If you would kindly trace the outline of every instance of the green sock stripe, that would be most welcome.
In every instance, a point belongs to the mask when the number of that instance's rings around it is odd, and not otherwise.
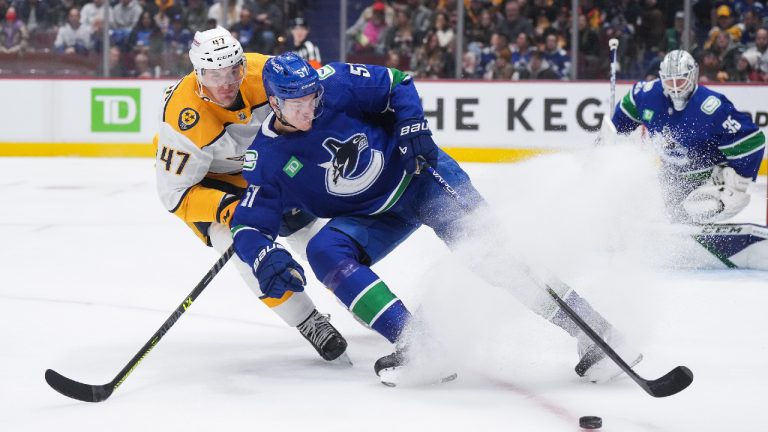
[[[765,137],[762,131],[759,132],[744,140],[736,144],[726,148],[720,148],[721,152],[728,158],[730,159],[742,157],[752,153],[756,150],[764,145],[765,141]]]
[[[350,307],[351,311],[366,324],[371,325],[376,318],[387,309],[392,302],[397,300],[397,297],[392,293],[384,282],[379,280],[365,289],[358,296],[353,302]]]

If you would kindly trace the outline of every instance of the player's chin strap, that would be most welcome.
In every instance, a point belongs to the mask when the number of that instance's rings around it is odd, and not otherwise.
[[[278,108],[273,110],[275,113],[275,117],[279,122],[285,126],[293,128],[298,130],[298,128],[286,120],[284,118],[278,103]]]

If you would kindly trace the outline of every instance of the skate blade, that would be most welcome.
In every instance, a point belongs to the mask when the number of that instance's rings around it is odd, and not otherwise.
[[[398,368],[382,369],[379,376],[383,385],[390,387],[410,387],[434,385],[441,384],[453,381],[458,377],[457,373],[451,373],[446,375],[438,376],[433,375],[429,376],[419,375],[412,375],[405,373]]]
[[[344,368],[353,366],[353,364],[350,358],[346,352],[345,352],[335,359],[326,362],[329,364],[338,367],[344,367]]]

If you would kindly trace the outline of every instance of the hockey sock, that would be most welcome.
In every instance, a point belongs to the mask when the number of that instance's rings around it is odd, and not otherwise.
[[[400,336],[407,322],[411,319],[411,315],[399,298],[389,290],[388,286],[368,267],[351,260],[347,260],[338,266],[341,271],[335,272],[334,277],[328,278],[324,281],[326,285],[352,313],[364,323],[382,335],[392,343],[396,342]]]

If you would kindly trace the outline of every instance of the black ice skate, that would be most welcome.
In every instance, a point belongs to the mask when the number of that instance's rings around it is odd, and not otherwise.
[[[578,352],[581,358],[575,367],[576,374],[591,382],[596,383],[609,381],[617,377],[623,373],[621,369],[603,352],[601,348],[584,335],[578,336]],[[624,336],[610,326],[602,332],[601,335],[606,343],[608,343],[627,363],[631,367],[637,365],[643,358],[642,354],[632,349],[626,344]]]
[[[380,378],[382,383],[390,387],[394,387],[398,385],[418,385],[449,382],[457,378],[456,372],[449,372],[441,371],[439,365],[438,368],[423,367],[409,368],[411,362],[409,361],[407,348],[398,347],[394,352],[377,360],[374,365],[374,371]]]
[[[315,309],[306,320],[296,327],[299,331],[312,345],[324,360],[332,361],[344,354],[347,347],[347,342],[339,332],[329,323],[329,315],[325,314],[321,314]]]

